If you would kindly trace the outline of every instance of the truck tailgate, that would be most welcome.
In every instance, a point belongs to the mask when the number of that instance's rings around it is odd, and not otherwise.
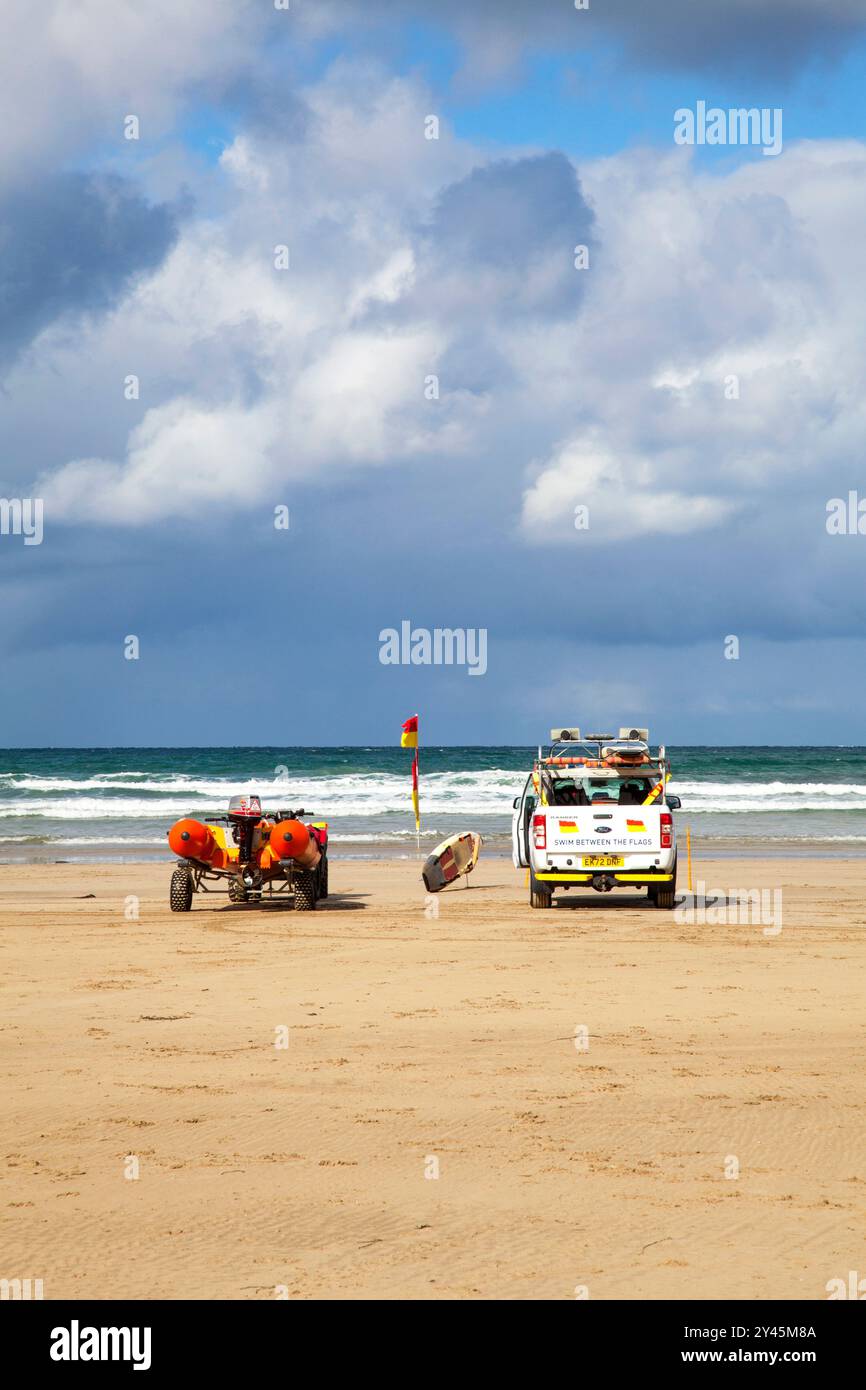
[[[615,807],[605,811],[597,805],[590,807],[575,807],[571,813],[567,808],[546,809],[547,835],[547,852],[555,854],[579,853],[604,854],[650,853],[660,850],[660,810],[657,806]]]

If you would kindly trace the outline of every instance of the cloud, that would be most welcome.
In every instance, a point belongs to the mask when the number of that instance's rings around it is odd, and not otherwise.
[[[4,309],[0,325],[0,362],[7,362],[48,324],[65,315],[100,312],[106,310],[139,276],[155,269],[177,237],[177,209],[166,206],[149,206],[129,183],[116,176],[71,173],[58,175],[29,188],[18,189],[3,199],[0,209],[0,301]]]
[[[135,182],[163,139],[203,100],[217,104],[227,90],[260,61],[261,45],[277,15],[254,0],[191,0],[179,7],[170,0],[152,0],[146,5],[117,5],[111,0],[46,0],[35,6],[26,0],[7,0],[0,9],[0,49],[6,56],[0,94],[0,289],[4,309],[0,361],[8,359],[55,318],[76,311],[104,311],[127,289],[135,276],[155,268],[172,242],[178,206],[167,206],[159,195],[147,200]],[[126,117],[138,119],[140,140],[124,139]]]
[[[140,525],[184,509],[256,504],[289,481],[317,482],[351,470],[468,448],[484,405],[461,391],[438,411],[423,396],[430,374],[443,370],[453,384],[462,344],[475,337],[475,353],[486,358],[498,318],[537,322],[573,317],[583,288],[572,263],[574,241],[592,240],[592,218],[571,165],[561,154],[495,162],[447,185],[429,201],[426,220],[398,182],[376,243],[342,179],[342,157],[330,160],[330,124],[321,122],[322,142],[306,152],[317,186],[293,222],[291,239],[299,268],[280,275],[260,226],[281,234],[279,154],[243,136],[225,153],[223,164],[239,183],[238,224],[218,229],[208,222],[189,228],[170,261],[127,305],[133,340],[142,316],[171,315],[176,325],[173,352],[179,363],[192,352],[195,366],[185,390],[147,414],[130,436],[125,460],[77,459],[39,480],[54,515]],[[413,115],[419,157],[423,128],[417,95]],[[248,396],[244,399],[238,357],[247,363]],[[335,223],[339,206],[354,212],[354,221]],[[378,123],[381,95],[377,92],[369,117]]]
[[[453,308],[466,314],[475,311],[501,319],[518,313],[548,318],[574,316],[582,296],[583,284],[573,265],[575,245],[594,245],[594,215],[584,199],[575,169],[563,154],[553,153],[492,162],[478,167],[441,191],[420,238],[419,275],[413,303],[442,314]]]
[[[315,133],[287,172],[283,147],[270,134],[239,136],[222,157],[231,198],[224,217],[192,219],[159,271],[139,285],[104,327],[109,349],[95,332],[87,343],[92,356],[115,358],[120,345],[126,370],[139,374],[147,413],[130,431],[125,458],[86,455],[45,471],[38,483],[55,517],[142,525],[193,506],[199,513],[234,505],[256,506],[266,496],[279,503],[289,482],[317,483],[360,467],[429,454],[435,436],[450,448],[460,445],[447,408],[435,416],[424,398],[424,381],[435,369],[445,336],[423,315],[389,315],[415,278],[414,232],[440,182],[446,185],[466,168],[467,155],[450,153],[447,135],[432,156],[425,147],[423,94],[400,81],[383,85],[380,74],[362,70],[352,90],[331,77],[309,94]],[[346,177],[348,146],[370,149],[367,176]],[[427,197],[398,171],[421,157],[427,160]],[[275,269],[274,249],[286,239],[290,247],[290,270]],[[154,379],[170,384],[162,402],[151,403]],[[63,333],[55,329],[47,340],[65,352]]]
[[[587,167],[583,174],[588,196],[597,209],[601,249],[571,354],[582,421],[536,463],[522,506],[522,528],[527,540],[574,544],[573,506],[588,504],[591,518],[582,545],[644,534],[672,535],[714,529],[726,535],[793,514],[810,497],[820,502],[832,477],[850,476],[866,414],[856,385],[866,354],[866,338],[847,290],[863,280],[866,256],[855,234],[866,169],[866,147],[854,142],[795,145],[773,171],[750,165],[715,178],[664,155],[625,155]]]
[[[194,402],[179,399],[147,413],[142,423],[132,433],[124,465],[100,459],[75,460],[37,484],[37,493],[45,497],[50,514],[57,518],[82,518],[139,527],[168,516],[194,516],[203,507],[235,502],[248,507],[256,499],[269,471],[268,450],[274,443],[275,427],[272,409],[251,411],[236,407],[209,410]]]
[[[629,540],[639,536],[676,537],[727,521],[738,508],[738,503],[692,491],[670,489],[659,482],[659,471],[650,458],[626,457],[609,452],[604,443],[591,437],[575,439],[562,448],[546,466],[524,497],[522,518],[526,534],[544,545],[557,540],[574,540],[576,506],[587,507],[586,539],[590,543]]]
[[[657,70],[750,76],[766,80],[788,79],[817,60],[834,61],[866,32],[866,8],[862,0],[825,0],[820,6],[812,0],[726,0],[725,4],[698,4],[693,0],[665,0],[665,4],[649,4],[644,0],[595,0],[581,11],[568,0],[510,0],[439,0],[435,8],[416,0],[368,0],[361,13],[353,0],[326,0],[320,8],[320,22],[341,28],[358,24],[388,26],[410,19],[452,30],[462,45],[468,70],[476,81],[500,76],[529,53],[551,48],[574,51],[614,43],[633,66]]]
[[[866,7],[861,0],[829,0],[817,7],[812,0],[729,0],[723,5],[696,5],[690,0],[669,0],[663,5],[646,5],[640,0],[609,0],[599,11],[601,22],[621,41],[633,62],[665,71],[702,71],[723,75],[742,74],[761,79],[788,78],[817,59],[832,60],[841,56],[847,48],[866,32]]]
[[[125,115],[138,115],[144,140],[153,142],[168,131],[192,93],[208,89],[211,99],[254,61],[266,28],[267,9],[251,0],[186,0],[180,7],[171,0],[150,0],[144,5],[118,4],[113,0],[80,0],[73,6],[62,0],[5,0],[0,10],[0,49],[6,56],[0,94],[0,185],[60,167],[89,144],[132,156],[134,148],[122,138]]]
[[[402,469],[474,459],[474,474],[497,479],[489,504],[533,542],[574,544],[574,505],[590,506],[589,544],[720,530],[777,500],[781,486],[795,499],[856,447],[864,409],[856,386],[864,354],[863,332],[845,284],[857,282],[865,269],[856,230],[866,155],[860,143],[794,146],[779,160],[709,177],[680,153],[620,155],[585,167],[582,184],[563,155],[488,161],[464,172],[456,150],[427,167],[427,197],[416,168],[423,158],[424,92],[398,87],[392,162],[382,90],[364,76],[356,102],[336,92],[337,110],[351,106],[352,138],[363,142],[365,117],[376,126],[378,158],[389,167],[381,186],[344,188],[344,154],[320,89],[313,93],[317,131],[292,163],[293,214],[285,220],[286,174],[279,145],[241,136],[223,157],[234,188],[226,217],[188,221],[172,254],[88,340],[87,353],[116,355],[119,341],[146,384],[143,416],[130,432],[126,454],[73,456],[39,482],[56,516],[144,525],[164,516],[282,502],[287,487],[328,487],[360,468]],[[291,270],[274,270],[272,245],[285,234],[291,244]],[[591,245],[590,267],[578,272],[570,259],[577,240]],[[438,402],[424,398],[431,372],[441,379]],[[151,360],[163,385],[163,400],[153,401]],[[404,146],[407,120],[416,130],[416,148]]]
[[[859,538],[826,535],[825,501],[860,486],[866,345],[858,290],[866,277],[862,221],[866,147],[860,140],[789,143],[779,159],[705,165],[672,146],[575,164],[553,149],[484,149],[455,137],[440,89],[389,71],[380,55],[423,66],[430,25],[458,34],[466,81],[513,74],[532,51],[591,52],[648,69],[779,79],[839,54],[863,27],[859,5],[602,3],[578,13],[568,4],[295,4],[288,13],[232,0],[134,6],[10,2],[0,15],[0,42],[17,56],[0,97],[0,186],[5,192],[4,493],[45,496],[45,544],[31,548],[5,537],[2,556],[13,599],[0,615],[17,715],[9,736],[37,742],[48,722],[59,740],[176,741],[178,661],[206,718],[194,738],[230,741],[249,692],[225,676],[240,633],[254,643],[289,575],[309,586],[303,662],[284,633],[256,668],[263,709],[291,682],[300,706],[318,711],[316,739],[342,726],[346,670],[353,670],[354,737],[373,739],[426,699],[445,737],[534,737],[543,703],[528,700],[527,671],[546,671],[563,699],[662,714],[681,736],[706,737],[708,708],[719,736],[803,736],[817,681],[854,731],[865,605]],[[491,664],[486,685],[440,671],[385,673],[377,661],[377,631],[407,615],[423,626],[487,626]],[[123,633],[141,633],[145,658],[135,672],[119,653]],[[721,641],[731,631],[742,637],[742,662],[724,662]],[[127,112],[141,117],[142,145],[120,138]],[[274,532],[273,506],[291,505],[291,531]],[[440,111],[440,140],[424,139],[425,116]],[[576,504],[590,506],[590,531],[574,531]],[[93,703],[94,682],[109,695],[109,723]],[[342,57],[322,72],[336,26]],[[274,246],[285,243],[292,266],[275,270]],[[124,397],[126,374],[139,376],[140,398]],[[586,270],[572,264],[577,243],[591,249]],[[255,588],[235,582],[238,555]]]
[[[200,516],[232,506],[248,511],[264,502],[277,505],[290,487],[302,482],[313,486],[360,465],[372,466],[389,461],[393,447],[419,454],[429,447],[423,434],[397,429],[401,408],[423,377],[424,340],[404,337],[372,338],[349,332],[337,338],[323,354],[311,361],[286,393],[268,391],[254,402],[213,405],[182,397],[147,412],[142,423],[132,431],[123,463],[99,459],[75,460],[39,480],[35,487],[56,519],[91,520],[138,528],[165,517]]]
[[[298,94],[311,115],[302,141],[284,144],[275,130],[248,130],[228,146],[219,165],[220,199],[184,218],[174,247],[151,275],[134,283],[110,315],[87,320],[73,340],[60,324],[46,327],[39,341],[41,371],[59,384],[48,416],[24,360],[9,377],[22,459],[35,460],[50,535],[91,525],[128,534],[183,519],[201,536],[266,525],[278,503],[327,520],[340,534],[338,567],[327,531],[315,531],[337,589],[350,591],[353,622],[378,609],[398,562],[408,598],[471,589],[476,612],[459,620],[492,627],[504,608],[516,631],[546,629],[533,593],[513,580],[531,564],[537,586],[587,578],[585,555],[610,557],[602,608],[618,640],[641,629],[620,545],[642,569],[645,602],[664,599],[665,567],[652,561],[674,547],[678,566],[704,576],[682,619],[683,638],[749,628],[792,636],[815,625],[842,634],[859,622],[854,552],[824,544],[824,502],[847,491],[866,422],[860,386],[866,346],[853,286],[863,282],[866,257],[860,234],[866,149],[859,141],[791,144],[780,157],[708,174],[682,150],[630,152],[575,167],[557,153],[492,158],[442,130],[440,142],[423,139],[430,94],[417,79],[395,79],[364,59],[356,68],[345,62]],[[141,376],[141,402],[116,404],[125,372]],[[575,533],[574,506],[590,508],[590,531]],[[290,246],[290,270],[275,270],[274,245]],[[574,269],[576,243],[590,246],[589,268]],[[439,397],[424,392],[435,375]]]

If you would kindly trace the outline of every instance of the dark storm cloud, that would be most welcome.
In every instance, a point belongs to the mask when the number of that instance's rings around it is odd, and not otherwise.
[[[583,278],[574,265],[575,246],[594,247],[594,215],[584,198],[573,165],[558,152],[514,160],[502,160],[479,168],[441,191],[428,222],[419,232],[417,296],[412,307],[437,315],[472,306],[496,317],[529,314],[555,318],[573,313],[583,292]]]
[[[501,269],[526,269],[533,258],[557,252],[560,246],[568,246],[575,235],[588,236],[594,219],[582,195],[579,181],[570,161],[560,154],[552,153],[518,160],[505,160],[474,169],[467,177],[447,187],[440,195],[431,223],[431,235],[443,257],[494,265]]]
[[[452,29],[465,44],[470,63],[490,69],[507,65],[522,52],[552,46],[576,50],[599,41],[614,40],[636,65],[656,69],[788,78],[814,59],[834,59],[866,32],[866,0],[717,0],[590,0],[589,9],[577,11],[571,0],[438,0],[434,7],[417,0],[374,0],[364,8],[367,21],[392,23],[402,17]],[[348,25],[357,17],[356,0],[336,0],[332,10]]]
[[[866,31],[866,3],[862,0],[731,0],[697,3],[693,0],[667,0],[659,5],[640,0],[604,0],[595,11],[600,26],[615,34],[634,61],[662,69],[701,70],[728,75],[739,72],[754,76],[790,76],[815,58],[835,58]]]
[[[123,295],[137,276],[156,269],[176,240],[178,208],[147,204],[128,181],[116,176],[70,173],[53,176],[31,188],[19,188],[8,193],[0,205],[0,364],[7,364],[41,331],[61,316],[106,311]]]

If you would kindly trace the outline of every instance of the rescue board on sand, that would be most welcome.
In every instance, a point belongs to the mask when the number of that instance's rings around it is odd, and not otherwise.
[[[462,876],[469,874],[476,864],[482,841],[480,834],[473,832],[464,832],[450,837],[439,844],[428,857],[422,871],[422,877],[428,892],[434,893],[439,891]]]

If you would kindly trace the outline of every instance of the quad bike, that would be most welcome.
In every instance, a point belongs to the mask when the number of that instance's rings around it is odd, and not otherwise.
[[[201,822],[191,818],[180,819],[167,833],[170,848],[178,857],[178,864],[172,875],[169,898],[171,911],[190,911],[194,892],[212,892],[207,883],[225,880],[230,902],[260,904],[264,892],[270,898],[281,894],[292,895],[296,911],[314,910],[317,902],[328,897],[328,835],[326,822],[303,823],[304,808],[263,813],[259,796],[240,795],[231,798],[227,815]]]

